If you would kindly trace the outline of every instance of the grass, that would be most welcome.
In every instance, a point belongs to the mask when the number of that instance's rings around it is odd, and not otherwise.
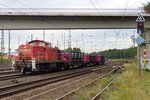
[[[144,70],[142,70],[140,76],[139,75],[138,70],[136,65],[136,61],[132,61],[132,62],[125,64],[126,71],[121,75],[118,77],[117,81],[114,82],[112,86],[109,87],[105,93],[104,92],[103,98],[105,98],[105,100],[150,100],[150,72],[148,72]]]
[[[0,59],[0,63],[10,63],[12,61],[8,59],[2,59],[1,61]]]
[[[75,92],[71,95],[70,94],[69,98],[65,98],[65,100],[71,100],[69,99],[74,100],[89,100],[95,96],[98,92],[100,90],[111,80],[118,74],[111,75],[113,74],[109,75],[92,83],[92,84],[87,85],[87,86],[82,88]]]

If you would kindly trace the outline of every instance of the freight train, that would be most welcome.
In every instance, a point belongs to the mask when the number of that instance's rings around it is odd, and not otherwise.
[[[29,44],[21,45],[19,46],[18,51],[18,57],[12,59],[12,68],[16,70],[18,70],[24,74],[27,72],[44,71],[49,71],[67,69],[74,68],[85,67],[94,65],[103,64],[105,63],[105,57],[100,55],[96,53],[92,54],[89,54],[78,51],[65,51],[67,52],[62,51],[58,48],[56,47],[52,47],[50,43],[42,40],[33,40],[28,43]]]

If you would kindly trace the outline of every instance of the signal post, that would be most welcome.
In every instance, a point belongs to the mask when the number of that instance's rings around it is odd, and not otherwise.
[[[138,60],[139,76],[140,76],[140,73],[141,67],[142,69],[146,67],[146,44],[145,39],[144,28],[144,24],[145,20],[143,16],[141,15],[143,14],[139,14],[136,20],[137,24],[137,31],[138,37],[136,38],[136,42],[138,45],[138,50],[137,54]]]

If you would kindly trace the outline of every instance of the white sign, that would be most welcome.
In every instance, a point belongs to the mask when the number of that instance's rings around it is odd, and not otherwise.
[[[136,20],[136,22],[145,22],[145,20],[143,16],[141,15],[143,14],[139,14]]]

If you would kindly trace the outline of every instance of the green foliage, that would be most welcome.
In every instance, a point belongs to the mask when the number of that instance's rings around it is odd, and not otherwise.
[[[145,3],[147,4],[143,4],[144,6],[144,10],[149,13],[150,13],[150,2]]]
[[[81,52],[80,48],[73,48],[73,50],[71,51],[76,52]]]
[[[9,59],[1,59],[0,62],[1,64],[1,62],[4,63],[10,63],[12,61]]]
[[[77,52],[81,52],[81,49],[79,48],[68,48],[64,50],[61,51],[63,52],[68,51]]]
[[[7,55],[6,54],[1,52],[0,53],[0,63],[8,63],[12,61],[10,59],[6,59],[2,58]]]
[[[0,52],[0,56],[6,55],[4,53]]]
[[[147,4],[143,4],[144,6],[144,8],[150,8],[150,2],[145,3]]]
[[[119,59],[119,58],[123,59],[130,58],[134,58],[137,54],[137,49],[135,46],[135,48],[121,49],[123,50],[113,49],[107,50],[100,52],[99,53],[104,56],[108,58],[112,58]]]
[[[140,77],[139,75],[137,67],[137,62],[133,60],[129,60],[133,62],[127,63],[124,65],[126,70],[122,75],[120,75],[114,83],[106,90],[106,94],[104,96],[104,100],[150,100],[150,72],[149,72],[142,70],[141,71]]]

